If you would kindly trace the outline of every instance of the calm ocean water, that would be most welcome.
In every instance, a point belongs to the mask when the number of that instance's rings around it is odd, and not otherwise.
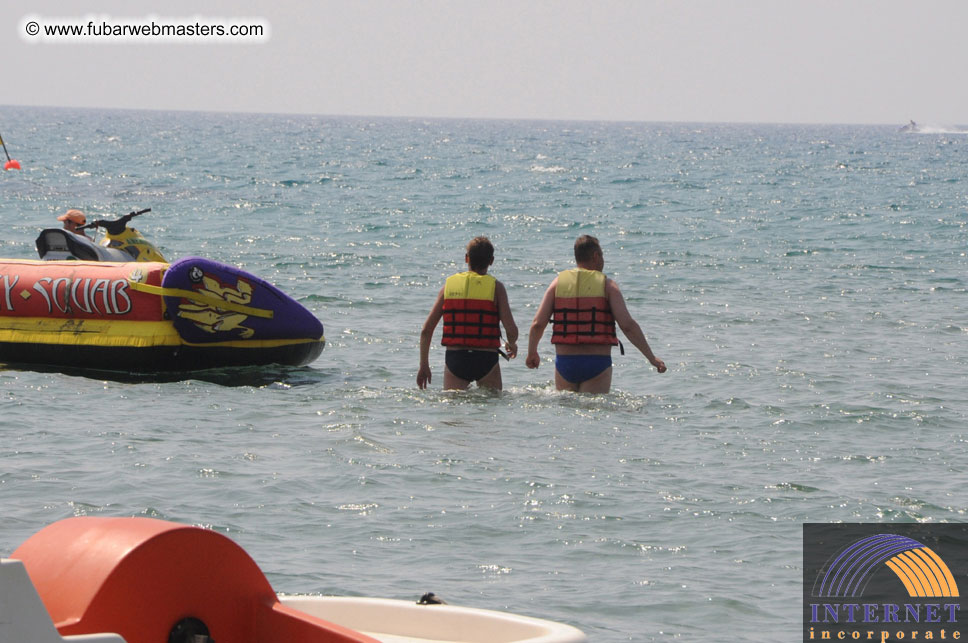
[[[800,627],[802,522],[965,522],[966,421],[968,417],[968,136],[956,133],[902,134],[890,127],[712,125],[421,120],[0,108],[0,133],[24,170],[0,174],[0,257],[33,257],[35,234],[69,206],[104,218],[151,206],[136,226],[172,259],[193,254],[240,265],[301,299],[326,325],[327,348],[311,367],[212,373],[181,381],[133,381],[10,368],[0,371],[0,553],[7,555],[41,526],[72,515],[147,516],[209,526],[239,541],[265,570],[276,591],[415,598],[432,590],[452,603],[517,612],[572,623],[598,642],[670,640],[797,641]],[[668,372],[659,376],[634,349],[616,360],[611,395],[556,394],[547,336],[540,370],[526,370],[522,357],[504,365],[504,393],[442,393],[443,350],[432,350],[433,388],[415,388],[418,331],[445,276],[462,268],[464,243],[483,233],[497,246],[492,273],[505,283],[523,339],[544,290],[557,271],[571,266],[571,243],[583,232],[600,237],[607,266]]]

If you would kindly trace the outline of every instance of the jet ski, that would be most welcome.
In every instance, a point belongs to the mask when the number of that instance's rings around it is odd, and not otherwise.
[[[911,120],[908,124],[901,127],[899,131],[903,133],[917,133],[921,131],[920,127],[915,121]]]

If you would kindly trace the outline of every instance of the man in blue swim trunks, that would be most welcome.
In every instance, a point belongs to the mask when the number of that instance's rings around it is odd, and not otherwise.
[[[606,393],[610,390],[612,371],[611,348],[619,343],[615,329],[616,323],[629,340],[649,361],[660,374],[666,372],[666,364],[654,355],[639,325],[630,314],[618,285],[602,273],[604,265],[603,254],[597,238],[584,234],[576,240],[574,249],[577,268],[561,272],[550,285],[543,298],[530,329],[526,365],[532,369],[540,367],[540,359],[537,348],[549,320],[553,325],[552,343],[556,346],[555,379],[557,389],[579,392]]]
[[[443,317],[444,324],[442,344],[447,347],[445,355],[444,389],[466,390],[474,380],[481,387],[501,390],[503,385],[499,360],[501,341],[500,325],[503,325],[506,335],[505,347],[509,358],[516,357],[517,350],[518,329],[512,316],[505,287],[487,272],[494,259],[494,248],[487,237],[477,237],[468,244],[464,258],[470,270],[448,277],[435,302],[422,328],[420,339],[420,364],[417,376],[418,388],[425,389],[430,382],[429,349],[436,326]]]

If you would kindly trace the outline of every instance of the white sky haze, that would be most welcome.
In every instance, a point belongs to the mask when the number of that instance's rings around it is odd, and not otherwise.
[[[595,0],[343,0],[256,2],[219,0],[150,2],[37,0],[30,3],[5,3],[0,10],[3,50],[0,104],[390,116],[715,122],[888,123],[968,124],[967,39],[968,1],[836,0]],[[64,18],[130,21],[209,18],[231,21],[256,18],[271,29],[265,40],[174,42],[148,38],[129,43],[108,37],[93,41],[30,38],[23,29],[28,16],[44,27]]]

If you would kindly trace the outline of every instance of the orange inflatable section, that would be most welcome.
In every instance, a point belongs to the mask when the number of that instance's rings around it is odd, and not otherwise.
[[[168,264],[158,262],[126,263],[66,261],[20,261],[4,259],[0,263],[0,316],[79,319],[102,319],[118,321],[159,321],[164,319],[161,297],[137,291],[130,287],[129,281],[135,281],[149,285],[159,286]]]
[[[10,557],[21,560],[61,635],[113,632],[121,635],[128,643],[166,643],[174,627],[190,617],[205,624],[211,638],[218,643],[378,643],[375,639],[283,606],[260,569],[242,548],[228,538],[210,530],[146,518],[77,517],[59,521],[39,531],[20,546]]]

